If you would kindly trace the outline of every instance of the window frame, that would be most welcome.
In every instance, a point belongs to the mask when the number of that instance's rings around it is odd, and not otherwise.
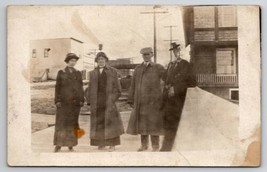
[[[218,6],[218,27],[221,28],[233,27],[237,27],[237,12],[236,7],[232,6]],[[232,23],[234,24],[230,25],[225,25],[225,22],[228,21],[229,21],[226,17],[225,10],[226,8],[230,9],[231,8],[233,13],[232,14],[232,15],[231,19],[233,20]]]
[[[36,49],[32,49],[32,58],[37,58],[37,50]]]
[[[44,58],[48,58],[49,56],[49,54],[50,48],[44,48]]]
[[[237,61],[236,48],[216,48],[216,74],[220,74],[218,75],[222,74],[223,76],[223,74],[228,75],[226,74],[230,75],[233,74],[237,74],[238,70],[237,72],[237,64],[238,66]],[[230,66],[232,66],[232,70],[231,68],[232,72],[230,73],[218,73],[218,54],[217,56],[218,51],[232,51],[232,62],[230,62],[234,64]]]

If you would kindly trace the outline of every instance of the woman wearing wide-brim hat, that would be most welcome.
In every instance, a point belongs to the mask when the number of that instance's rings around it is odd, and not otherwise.
[[[103,150],[105,146],[109,146],[109,151],[114,151],[116,145],[120,145],[120,137],[124,132],[124,130],[122,122],[121,117],[118,111],[115,103],[121,95],[121,87],[118,79],[118,75],[116,69],[107,65],[108,58],[104,52],[100,52],[96,55],[95,62],[97,63],[97,67],[92,71],[90,73],[90,80],[88,90],[87,99],[87,103],[91,105],[90,126],[90,142],[92,146],[98,146],[98,149]]]
[[[79,129],[79,125],[78,121],[79,117],[80,109],[83,105],[84,101],[84,97],[82,77],[81,72],[74,68],[79,58],[76,54],[72,53],[68,53],[64,61],[68,64],[64,69],[59,71],[57,75],[55,90],[55,103],[57,108],[56,117],[55,129],[54,138],[55,152],[60,151],[61,147],[68,147],[70,151],[75,150],[72,148],[78,144],[77,136],[77,132]]]

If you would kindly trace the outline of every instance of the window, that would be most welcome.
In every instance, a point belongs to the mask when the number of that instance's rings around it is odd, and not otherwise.
[[[232,100],[238,101],[239,99],[239,89],[237,88],[230,88],[229,91],[229,99]]]
[[[49,54],[50,48],[45,48],[44,51],[44,56],[45,58],[49,56]]]
[[[197,28],[214,28],[215,26],[215,8],[213,7],[194,7],[194,27]]]
[[[37,49],[33,49],[32,52],[32,58],[36,58],[37,57],[36,50]]]
[[[230,6],[220,6],[222,7],[218,7],[218,21],[219,27],[237,27],[237,22],[236,7]]]
[[[222,49],[217,49],[216,52],[216,73],[219,74],[236,74],[236,62],[235,49],[233,48],[224,48]]]

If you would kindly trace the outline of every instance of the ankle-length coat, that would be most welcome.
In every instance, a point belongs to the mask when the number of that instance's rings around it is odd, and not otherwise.
[[[55,128],[54,141],[54,145],[61,146],[73,146],[77,145],[77,138],[74,133],[75,129],[79,129],[79,125],[78,120],[81,106],[84,101],[84,97],[82,77],[81,72],[77,70],[73,69],[73,72],[70,72],[69,68],[67,67],[58,72],[56,81],[55,92],[55,103],[61,103],[61,107],[57,107],[56,118]]]
[[[105,112],[104,116],[105,120],[104,124],[104,138],[102,139],[109,139],[117,137],[124,133],[124,130],[121,117],[117,109],[116,102],[120,96],[121,94],[121,87],[118,79],[118,75],[116,69],[112,67],[108,66],[106,66],[104,71],[102,72],[106,72],[107,79],[106,84],[106,100],[103,100],[102,104],[105,104]],[[93,139],[98,139],[99,137],[97,134],[97,104],[99,103],[98,98],[99,100],[98,93],[98,86],[99,72],[97,68],[90,72],[90,77],[87,95],[87,103],[90,104],[91,109],[90,122],[90,138]]]
[[[163,111],[161,110],[162,100],[162,96],[161,79],[163,79],[165,74],[165,70],[162,65],[151,62],[147,67],[145,64],[138,65],[135,69],[133,76],[129,93],[128,101],[133,103],[134,107],[130,117],[128,127],[126,133],[135,135],[137,134],[148,135],[163,135]]]

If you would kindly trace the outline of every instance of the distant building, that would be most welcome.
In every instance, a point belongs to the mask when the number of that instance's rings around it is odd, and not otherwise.
[[[132,63],[131,60],[131,58],[119,58],[115,60],[109,60],[109,65],[115,67],[116,69],[118,65],[119,66],[128,65]],[[122,68],[119,69],[120,78],[121,77],[125,77],[129,75],[130,75],[130,69],[129,69],[125,67],[124,69]]]
[[[83,73],[83,79],[88,79],[87,73],[86,71],[94,69],[94,59],[86,54],[84,51],[84,45],[82,41],[72,38],[57,38],[55,39],[50,39],[30,40],[31,63],[30,61],[31,67],[31,80],[34,81],[55,80],[58,71],[66,66],[66,64],[64,61],[66,54],[71,52],[77,54],[80,58],[77,63],[75,67]]]
[[[183,20],[186,46],[190,45],[190,61],[193,65],[193,68],[196,74],[198,86],[212,93],[227,99],[238,100],[238,38],[237,15],[236,7],[232,6],[206,6],[190,7],[191,6],[183,8]]]

